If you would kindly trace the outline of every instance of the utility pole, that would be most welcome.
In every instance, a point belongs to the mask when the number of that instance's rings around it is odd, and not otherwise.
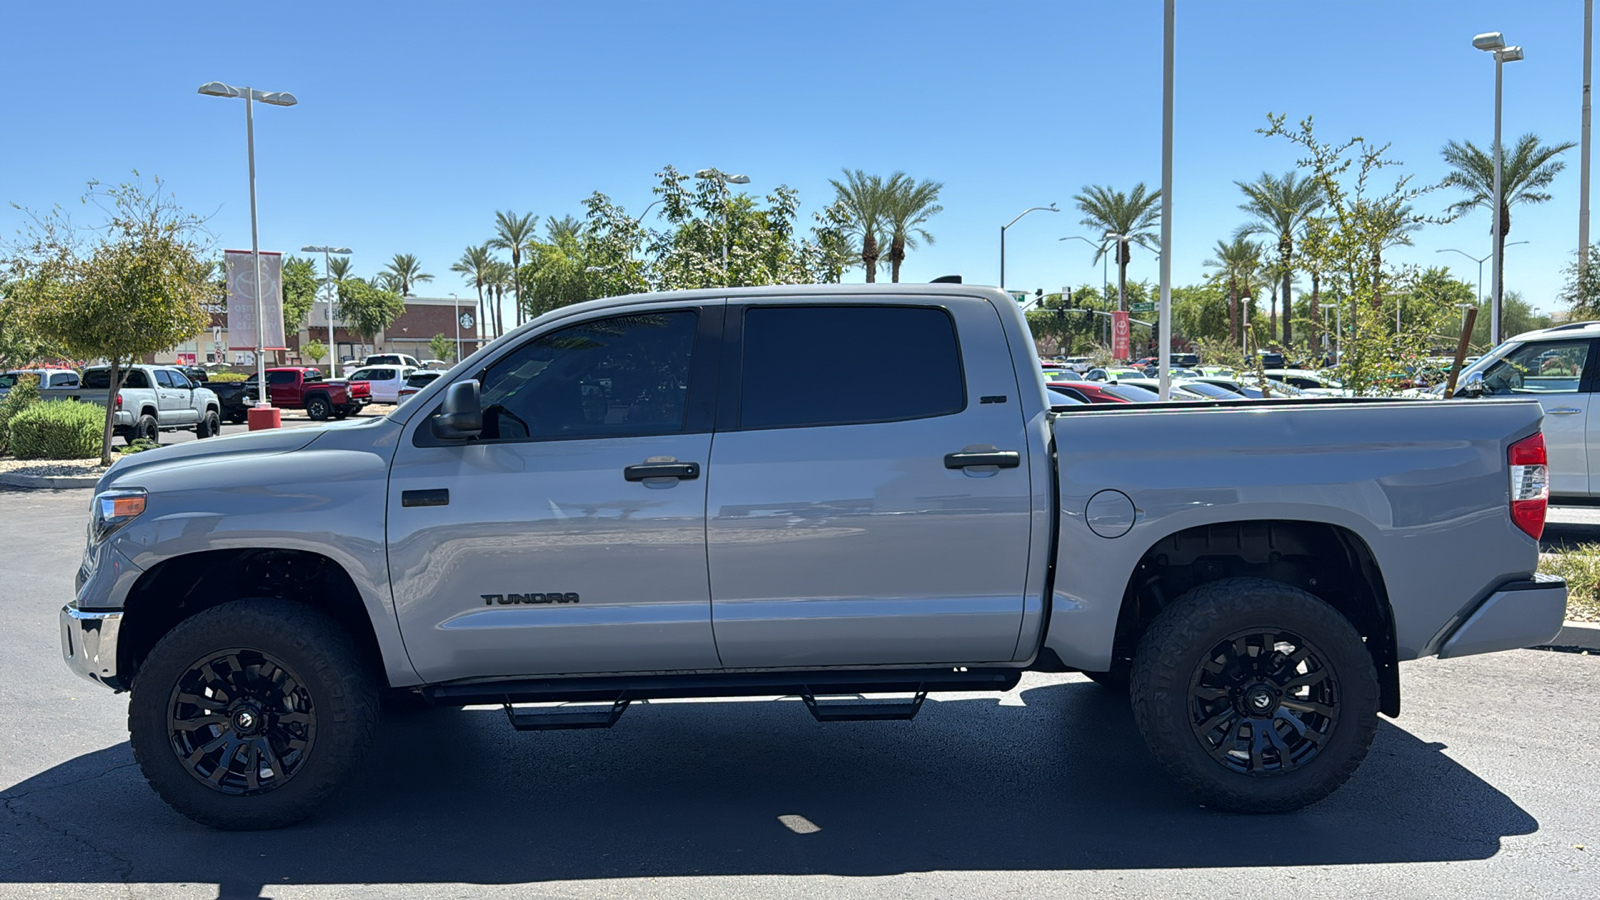
[[[1591,101],[1592,35],[1593,0],[1585,0],[1584,16],[1581,133],[1580,196],[1578,250],[1578,264],[1581,270],[1587,260],[1589,220]]]

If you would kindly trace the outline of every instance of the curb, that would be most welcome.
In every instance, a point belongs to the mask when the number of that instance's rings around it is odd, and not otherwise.
[[[1565,621],[1560,632],[1549,642],[1531,649],[1545,649],[1577,651],[1593,651],[1600,652],[1600,624]]]
[[[48,489],[53,490],[87,488],[92,488],[98,483],[100,475],[84,476],[44,476],[9,473],[0,473],[0,486],[27,489]]]

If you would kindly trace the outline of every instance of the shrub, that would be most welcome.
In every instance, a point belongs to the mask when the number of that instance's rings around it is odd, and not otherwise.
[[[1590,544],[1559,549],[1554,552],[1541,553],[1538,572],[1561,576],[1567,581],[1568,593],[1567,618],[1575,621],[1600,622],[1600,546]]]
[[[228,372],[219,372],[208,374],[208,382],[225,383],[242,382],[247,380],[248,376],[242,373]]]
[[[8,424],[12,453],[19,459],[86,459],[100,455],[105,419],[105,408],[91,403],[63,401],[36,403],[13,416]]]
[[[38,377],[24,374],[0,401],[0,456],[10,452],[8,422],[18,413],[39,401]]]

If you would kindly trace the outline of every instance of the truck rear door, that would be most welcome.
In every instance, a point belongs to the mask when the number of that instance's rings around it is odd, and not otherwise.
[[[396,610],[411,662],[426,680],[537,674],[604,673],[717,668],[706,559],[704,470],[709,457],[722,313],[720,300],[615,313],[524,340],[481,370],[484,433],[469,443],[435,439],[426,413],[414,417],[394,457],[387,503],[388,556]]]
[[[1584,496],[1600,490],[1600,467],[1591,464],[1591,454],[1600,454],[1600,434],[1595,442],[1587,439],[1591,429],[1600,429],[1600,418],[1591,409],[1591,400],[1600,372],[1600,362],[1593,351],[1594,340],[1578,337],[1559,341],[1532,341],[1522,344],[1484,370],[1484,383],[1492,396],[1518,396],[1538,398],[1544,412],[1542,427],[1548,454],[1549,486],[1551,495]]]
[[[1030,468],[1017,378],[998,313],[982,298],[944,297],[820,305],[775,299],[730,305],[717,423],[710,463],[707,534],[716,640],[722,663],[732,668],[1002,661],[1013,657],[1022,621],[1030,534]]]

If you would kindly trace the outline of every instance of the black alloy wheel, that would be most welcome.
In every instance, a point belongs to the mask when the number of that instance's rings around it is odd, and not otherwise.
[[[1208,754],[1231,771],[1254,775],[1291,771],[1314,758],[1337,725],[1339,716],[1338,679],[1314,644],[1302,637],[1288,632],[1242,631],[1216,643],[1195,668],[1190,680],[1190,728]]]
[[[327,399],[323,397],[317,396],[306,400],[305,407],[308,418],[318,421],[326,420],[330,414],[330,405]]]
[[[239,795],[275,790],[299,773],[317,738],[311,696],[301,681],[274,656],[258,651],[235,647],[196,661],[173,687],[168,706],[168,720],[173,750],[190,775],[219,793]]]

